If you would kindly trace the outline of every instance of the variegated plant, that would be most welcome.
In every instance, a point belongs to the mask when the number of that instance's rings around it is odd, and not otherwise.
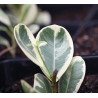
[[[62,93],[68,93],[77,92],[84,78],[85,74],[85,63],[83,59],[79,56],[77,56],[73,57],[73,50],[74,52],[73,46],[73,42],[70,35],[66,29],[64,27],[56,25],[51,25],[46,27],[39,31],[35,39],[32,33],[26,25],[22,24],[18,24],[14,29],[14,35],[17,42],[20,47],[29,59],[39,66],[45,75],[45,76],[39,73],[35,74],[34,79],[34,83],[33,87],[23,80],[21,82],[24,92],[28,92],[31,93],[35,92],[44,93],[57,93],[55,92]]]

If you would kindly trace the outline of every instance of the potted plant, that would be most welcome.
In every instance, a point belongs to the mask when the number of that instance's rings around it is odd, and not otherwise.
[[[27,26],[23,24],[20,24],[15,27],[14,32],[15,38],[18,44],[23,51],[29,59],[39,66],[45,75],[45,76],[39,73],[34,75],[34,84],[32,88],[28,83],[23,80],[21,80],[22,85],[24,92],[29,92],[50,93],[58,93],[56,92],[63,93],[68,93],[77,92],[84,78],[85,74],[85,64],[84,60],[80,57],[79,56],[73,57],[73,43],[71,38],[67,30],[63,27],[56,25],[47,26],[40,31],[39,32],[36,38],[36,40],[34,37],[32,33],[27,27]]]
[[[10,60],[12,59],[5,60],[0,62],[0,68],[1,66],[0,71],[1,69],[0,74],[0,78],[1,76],[0,83],[0,89],[1,87],[0,91],[3,92],[23,92],[23,88],[22,90],[21,85],[19,81],[21,79],[26,80],[29,84],[33,86],[33,78],[34,74],[39,73],[39,72],[42,73],[42,71],[33,63],[29,60],[28,59],[24,59],[18,58],[20,59],[16,59]],[[86,72],[86,76],[82,85],[79,91],[80,92],[98,92],[97,79],[98,75],[97,77],[98,72],[97,71],[98,67],[97,66],[98,62],[97,61],[98,57],[96,56],[82,56],[84,59],[86,63],[87,70]],[[64,22],[60,21],[60,22],[57,21],[54,23],[59,24],[67,28],[69,32],[73,35],[75,35],[76,29],[78,29],[82,27],[81,22],[74,22],[66,21],[68,22],[62,21]],[[95,21],[92,23],[92,22],[87,23],[87,25],[89,24],[89,26],[88,26],[84,25],[87,27],[89,27],[89,30],[92,26],[92,24],[95,24],[97,23],[94,23]],[[93,11],[91,7],[94,5],[89,5],[91,6],[89,10],[89,13],[91,9]],[[95,9],[94,12],[91,16],[97,11]],[[80,54],[76,54],[76,49],[75,51],[75,55],[79,55]],[[29,46],[30,46],[30,44],[26,45]],[[48,8],[50,12],[51,12],[49,8]],[[88,17],[89,17],[88,13],[87,16]],[[35,69],[37,70],[33,70],[33,68]],[[85,29],[84,27],[82,30]],[[6,86],[4,85],[9,84]],[[77,38],[79,37],[78,35]],[[75,40],[74,37],[73,39]],[[83,51],[85,52],[84,49]],[[30,78],[25,78],[28,77]],[[43,7],[42,9],[44,9]],[[82,24],[84,24],[83,22]],[[91,23],[91,27],[90,25]],[[22,72],[23,70],[23,74]],[[31,75],[31,79],[30,77]],[[65,8],[65,5],[64,6]],[[58,16],[58,13],[57,14]],[[97,19],[96,21],[97,22]],[[75,46],[76,48],[76,45]],[[31,67],[32,66],[34,67]]]

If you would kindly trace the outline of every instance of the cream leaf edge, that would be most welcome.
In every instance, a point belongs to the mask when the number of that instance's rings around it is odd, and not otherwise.
[[[72,92],[74,93],[78,92],[79,89],[84,79],[86,70],[86,66],[85,62],[82,58],[81,56],[75,56],[73,59],[73,63],[78,60],[79,61],[83,61],[84,62],[83,65],[83,70],[82,68],[83,73],[82,77],[79,82],[78,82],[74,91]]]

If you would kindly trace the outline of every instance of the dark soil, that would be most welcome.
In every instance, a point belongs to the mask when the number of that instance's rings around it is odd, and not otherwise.
[[[0,88],[0,93],[23,93],[23,92],[20,81],[19,81],[15,82],[15,83],[11,85],[7,85],[1,89]],[[34,78],[33,76],[23,79],[29,83],[29,84],[33,86]]]
[[[74,43],[75,47],[75,55],[98,55],[98,24],[97,26],[93,26],[85,29],[81,31],[80,35],[77,37]]]
[[[80,88],[79,93],[98,93],[98,75],[87,75],[84,80]],[[0,89],[0,92],[3,93],[23,93],[23,92],[20,82],[19,81],[17,82],[12,85],[5,86],[4,88]],[[23,79],[29,83],[29,84],[33,86],[34,78],[33,76]]]
[[[79,93],[98,93],[98,75],[87,75],[84,80],[80,88]]]

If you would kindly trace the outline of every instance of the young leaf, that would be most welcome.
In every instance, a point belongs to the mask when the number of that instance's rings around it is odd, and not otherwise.
[[[85,75],[85,63],[83,59],[79,56],[74,56],[76,57],[73,57],[72,61],[66,72],[64,73],[59,82],[59,93],[76,93],[80,87]]]
[[[37,74],[35,74],[34,81],[34,85],[33,89],[39,93],[52,93],[52,87],[50,82],[46,77],[39,73]]]
[[[25,93],[37,93],[34,89],[33,91],[33,87],[26,82],[27,81],[21,80],[21,84],[22,88]]]
[[[5,14],[1,8],[0,10],[0,22],[1,22],[7,25],[7,26],[11,25],[10,21],[7,15],[6,16],[6,12]]]
[[[49,26],[48,26],[44,28],[40,31],[39,32],[36,38],[37,41],[43,41],[48,42],[46,43],[48,44],[43,47],[39,47],[40,52],[43,59],[48,69],[53,76],[53,72],[56,70],[58,71],[56,79],[57,82],[63,74],[65,72],[69,65],[72,59],[73,55],[73,43],[71,38],[67,30],[64,28],[60,26],[56,25],[51,25]]]

